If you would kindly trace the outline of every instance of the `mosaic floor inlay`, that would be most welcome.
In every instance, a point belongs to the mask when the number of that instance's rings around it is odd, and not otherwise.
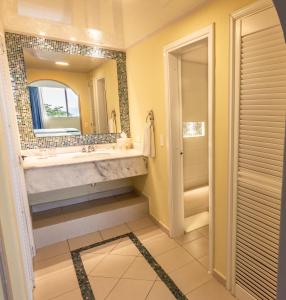
[[[95,299],[95,297],[90,283],[89,278],[82,260],[82,254],[88,251],[95,250],[99,247],[123,239],[129,238],[135,246],[151,267],[156,273],[160,279],[167,287],[176,299],[185,300],[187,299],[183,292],[179,289],[175,283],[159,264],[157,262],[147,249],[145,248],[141,242],[136,236],[133,232],[121,235],[116,237],[112,238],[77,249],[71,252],[71,254],[78,281],[81,291],[83,299],[87,300],[91,300]]]

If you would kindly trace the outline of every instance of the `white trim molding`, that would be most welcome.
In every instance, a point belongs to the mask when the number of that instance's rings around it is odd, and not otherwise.
[[[182,200],[183,196],[183,160],[182,156],[183,150],[182,125],[182,107],[180,91],[180,78],[179,74],[180,68],[180,60],[176,53],[181,49],[204,39],[208,39],[208,116],[209,129],[208,133],[209,163],[209,248],[209,272],[212,273],[213,269],[214,237],[214,151],[213,132],[214,128],[213,123],[214,119],[213,115],[214,99],[214,23],[203,29],[171,43],[164,47],[165,86],[165,91],[167,123],[167,144],[168,176],[168,196],[169,218],[170,233],[171,237],[175,237],[184,233],[184,205]]]
[[[236,298],[239,300],[257,300],[245,290],[238,285],[235,286],[235,290]]]
[[[20,259],[23,267],[23,274],[19,274],[19,277],[23,275],[25,282],[25,291],[26,295],[22,294],[22,299],[32,299],[32,293],[34,285],[34,278],[32,258],[35,254],[35,250],[33,238],[32,227],[24,176],[24,174],[21,163],[22,163],[20,152],[20,140],[17,126],[15,109],[14,105],[7,58],[5,50],[0,57],[0,118],[1,122],[0,127],[3,126],[3,140],[1,140],[3,146],[0,151],[3,151],[3,156],[6,152],[7,170],[3,170],[6,178],[9,183],[9,191],[11,194],[11,202],[9,207],[15,214],[15,237],[15,245],[19,244],[19,251],[20,257],[15,258],[18,263]],[[0,38],[4,46],[4,38],[1,33]]]
[[[231,290],[234,295],[238,290],[235,283],[236,245],[236,180],[237,156],[238,128],[237,129],[238,119],[238,107],[240,75],[240,46],[241,24],[242,19],[250,16],[272,7],[274,6],[271,0],[261,0],[233,12],[230,17],[230,46],[229,81],[229,144],[228,159],[229,163],[228,170],[229,177],[228,184],[228,227],[227,250],[227,266],[226,285],[229,290]]]
[[[253,3],[238,10],[234,11],[231,15],[231,19],[235,20],[234,21],[239,19],[242,18],[247,17],[266,9],[273,7],[273,3],[272,0],[260,0],[258,1]]]

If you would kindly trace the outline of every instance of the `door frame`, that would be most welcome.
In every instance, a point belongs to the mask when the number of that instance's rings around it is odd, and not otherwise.
[[[233,12],[230,16],[229,29],[230,27],[230,52],[229,75],[229,129],[228,138],[229,142],[228,161],[228,215],[227,250],[227,263],[226,286],[234,294],[242,299],[254,299],[244,291],[239,289],[236,290],[235,278],[236,252],[236,216],[237,212],[236,189],[237,172],[238,126],[239,110],[240,70],[240,50],[241,20],[252,15],[274,6],[272,0],[260,0]]]
[[[107,120],[106,121],[108,127],[108,121],[109,117],[108,114],[108,110],[106,94],[106,78],[105,76],[95,77],[96,101],[96,114],[98,122],[97,123],[97,129],[99,130],[99,134],[102,130],[101,125],[99,119],[99,113],[100,115],[99,106],[99,88],[100,81],[104,80],[104,95],[106,110],[106,116]]]
[[[4,246],[4,240],[2,232],[1,223],[0,224],[0,296],[1,294],[1,287],[2,289],[2,293],[4,297],[4,299],[12,299],[13,294],[11,286],[11,282],[9,277],[9,273],[7,259],[6,252]]]
[[[208,40],[208,128],[209,182],[209,272],[213,272],[214,235],[214,146],[213,138],[214,120],[213,116],[214,98],[214,24],[212,24],[198,31],[169,44],[164,47],[164,58],[165,88],[167,140],[168,184],[169,231],[172,238],[181,235],[184,231],[184,205],[182,200],[183,196],[183,159],[182,155],[183,150],[182,125],[182,105],[180,89],[180,60],[174,55],[178,49],[188,46],[196,42],[206,39]]]
[[[28,299],[32,299],[32,293],[34,285],[34,276],[32,258],[35,254],[35,248],[31,218],[25,181],[21,155],[20,139],[17,125],[16,114],[9,72],[8,62],[6,52],[4,36],[0,32],[0,64],[1,68],[0,77],[0,119],[4,134],[3,149],[7,150],[7,163],[9,166],[9,173],[6,174],[7,178],[10,182],[11,192],[11,197],[14,201],[11,205],[11,209],[15,210],[15,214],[16,218],[15,222],[17,226],[15,229],[16,233],[15,233],[19,238],[19,243],[21,258],[23,265],[23,271],[25,282],[26,291]],[[4,98],[8,101],[3,101]]]

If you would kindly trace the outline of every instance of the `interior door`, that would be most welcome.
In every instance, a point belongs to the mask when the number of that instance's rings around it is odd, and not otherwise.
[[[239,20],[236,25],[236,41],[240,41],[236,46],[236,123],[236,138],[234,182],[236,203],[236,254],[235,277],[236,291],[246,291],[247,299],[275,300],[277,296],[277,287],[280,223],[281,197],[283,166],[283,159],[285,128],[286,102],[286,46],[278,17],[274,8],[270,8]]]
[[[99,133],[107,133],[109,132],[108,123],[107,101],[106,96],[105,81],[105,77],[97,80],[97,115],[98,123]]]
[[[88,84],[89,89],[90,105],[91,106],[90,115],[91,124],[90,124],[92,128],[92,133],[95,133],[96,131],[96,115],[95,98],[95,93],[93,80],[90,80]]]

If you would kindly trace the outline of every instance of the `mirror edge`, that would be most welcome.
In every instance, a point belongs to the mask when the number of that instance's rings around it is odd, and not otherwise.
[[[99,58],[108,58],[116,60],[118,81],[118,89],[121,129],[121,132],[125,132],[130,137],[130,125],[127,81],[126,60],[126,53],[123,51],[112,50],[89,45],[66,41],[62,41],[41,37],[10,32],[5,32],[6,47],[14,98],[16,109],[18,127],[20,135],[21,146],[22,150],[28,149],[41,148],[63,147],[93,144],[114,143],[119,135],[119,133],[92,134],[76,136],[60,136],[36,137],[33,131],[32,118],[29,100],[23,50],[26,48],[39,49],[49,51],[53,51],[71,54],[87,56]]]

